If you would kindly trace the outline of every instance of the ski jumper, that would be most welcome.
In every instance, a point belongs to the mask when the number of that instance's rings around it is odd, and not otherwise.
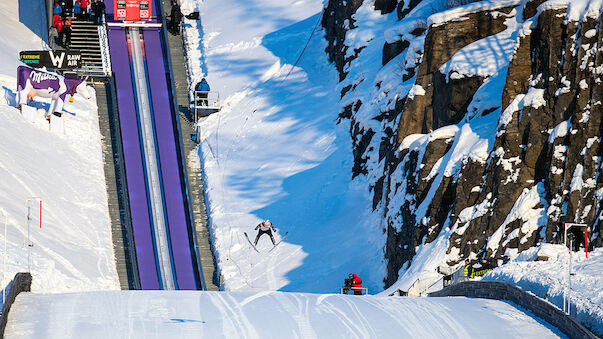
[[[272,223],[268,222],[262,222],[255,227],[255,230],[259,230],[254,242],[254,245],[257,246],[257,243],[261,235],[265,234],[269,235],[273,245],[275,245],[275,241],[273,236],[272,234],[272,230],[276,231]]]

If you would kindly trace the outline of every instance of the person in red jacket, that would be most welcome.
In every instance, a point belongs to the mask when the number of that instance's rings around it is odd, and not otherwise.
[[[362,279],[356,274],[349,274],[349,278],[345,279],[344,285],[342,288],[342,293],[344,294],[348,294],[351,289],[354,293],[354,295],[362,295]]]
[[[63,32],[64,21],[60,18],[54,23],[54,27],[56,28],[58,35],[58,44],[61,46],[65,45],[64,44],[63,39],[64,41],[64,30]]]
[[[87,0],[81,0],[80,5],[81,9],[80,10],[80,14],[83,20],[90,20],[88,12],[89,1]]]
[[[354,273],[355,274],[350,274],[350,278],[352,283],[351,285],[351,289],[354,293],[354,295],[362,295],[362,280],[358,275]]]

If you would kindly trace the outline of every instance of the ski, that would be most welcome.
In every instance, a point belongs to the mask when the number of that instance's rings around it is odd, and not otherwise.
[[[288,234],[288,230],[282,237],[274,246],[273,248],[268,251],[270,252],[276,248],[285,238]]]
[[[246,232],[244,232],[244,234],[249,243],[254,249],[256,252],[260,253],[259,251],[253,244],[249,238]]]

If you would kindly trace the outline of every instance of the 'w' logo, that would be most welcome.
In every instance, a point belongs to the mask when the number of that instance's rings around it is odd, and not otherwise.
[[[57,68],[62,68],[65,55],[65,53],[64,52],[60,52],[60,54],[55,56],[54,51],[50,50],[52,51],[49,51],[49,55],[51,59],[53,65]]]

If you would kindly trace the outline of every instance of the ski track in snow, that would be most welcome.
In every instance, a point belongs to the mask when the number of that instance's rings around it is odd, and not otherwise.
[[[369,338],[403,337],[424,338],[465,338],[478,336],[492,338],[524,338],[528,337],[549,338],[559,337],[558,333],[505,302],[481,299],[461,298],[388,298],[372,296],[353,296],[271,292],[209,292],[187,291],[158,292],[154,291],[117,291],[59,294],[21,294],[13,307],[5,335],[12,338],[41,337],[50,332],[56,337],[99,338],[162,337],[262,338],[271,337],[298,338],[332,338],[336,337]]]

